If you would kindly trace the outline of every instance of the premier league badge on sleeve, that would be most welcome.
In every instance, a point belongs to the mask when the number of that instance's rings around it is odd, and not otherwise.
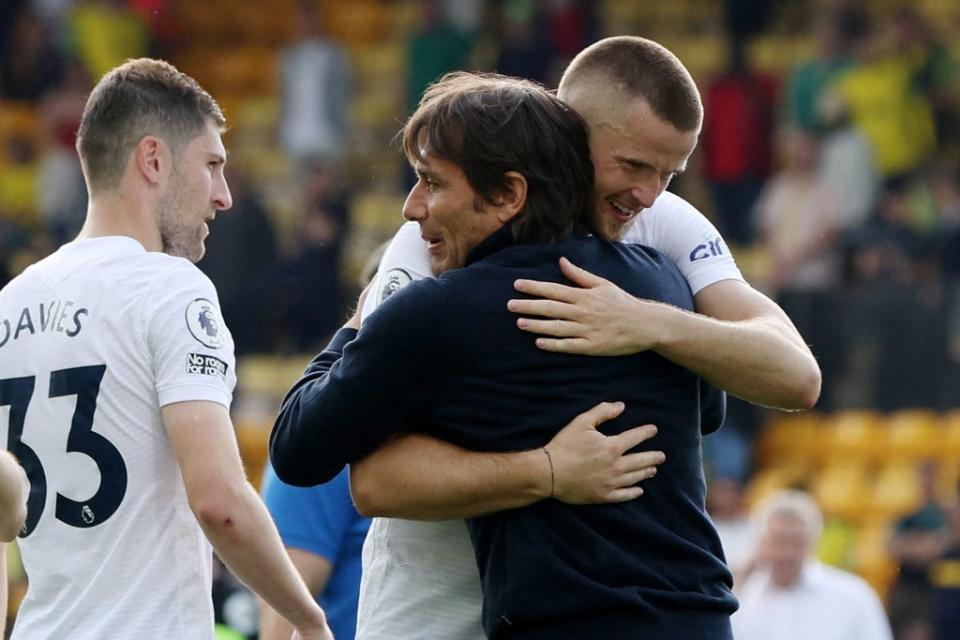
[[[218,349],[223,345],[225,333],[222,320],[217,307],[210,301],[199,297],[188,304],[185,315],[187,327],[194,339],[209,348]]]
[[[380,304],[393,294],[412,282],[412,278],[406,270],[399,268],[394,268],[387,272],[384,276],[381,287],[379,299]]]

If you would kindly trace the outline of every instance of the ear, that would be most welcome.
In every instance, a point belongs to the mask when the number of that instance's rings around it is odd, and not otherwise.
[[[142,138],[135,148],[133,154],[134,169],[151,185],[158,184],[163,181],[169,171],[172,160],[167,145],[160,139],[154,136],[149,135]]]
[[[527,180],[523,175],[515,171],[509,171],[505,173],[507,185],[506,189],[502,192],[498,194],[499,198],[496,203],[498,220],[503,224],[505,224],[518,214],[525,206],[527,197]]]

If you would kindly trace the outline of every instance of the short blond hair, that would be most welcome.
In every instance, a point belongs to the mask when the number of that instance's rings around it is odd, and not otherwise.
[[[654,114],[680,131],[685,132],[700,130],[703,118],[703,107],[697,86],[689,72],[678,58],[667,48],[654,41],[636,36],[618,36],[603,39],[581,51],[567,67],[560,82],[558,96],[567,101],[569,95],[579,93],[578,86],[600,83],[617,88],[629,97],[641,98],[647,102]],[[581,106],[570,100],[572,106],[580,110]]]
[[[132,151],[145,135],[156,135],[177,152],[200,133],[210,118],[222,131],[226,126],[226,121],[218,104],[194,79],[163,60],[142,58],[128,61],[105,74],[91,92],[85,107],[79,128],[76,145],[91,191],[112,189],[118,185]]]

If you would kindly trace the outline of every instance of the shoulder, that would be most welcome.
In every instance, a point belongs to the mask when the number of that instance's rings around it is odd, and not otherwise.
[[[216,289],[211,279],[192,263],[185,259],[158,254],[151,254],[146,260],[148,267],[145,274],[141,294],[144,300],[144,309],[151,314],[159,311],[171,304],[179,305],[196,301],[199,304],[206,301],[210,306],[220,308]]]
[[[429,258],[425,243],[420,235],[419,227],[416,223],[408,222],[401,226],[391,241],[380,262],[372,289],[364,305],[363,314],[364,319],[388,298],[412,282],[431,276]]]
[[[721,280],[730,279],[743,280],[730,251],[716,227],[693,205],[673,193],[665,192],[658,197],[653,207],[640,213],[623,241],[648,245],[662,252],[676,263],[687,280],[694,294],[706,287]]]
[[[429,337],[431,333],[441,330],[445,323],[442,318],[450,313],[447,294],[451,287],[432,278],[411,282],[391,295],[365,319],[360,335],[367,337],[378,335],[385,335],[392,341],[412,338],[418,335]]]
[[[657,199],[652,207],[642,212],[628,230],[623,241],[651,245],[668,253],[676,244],[686,247],[691,243],[702,243],[718,238],[719,234],[713,224],[694,206],[682,198],[670,192],[664,192]]]
[[[818,561],[811,568],[811,572],[815,577],[816,581],[821,584],[824,593],[831,593],[836,597],[859,602],[867,600],[871,601],[876,600],[877,596],[870,585],[860,576]]]
[[[157,252],[148,252],[143,258],[148,270],[154,273],[157,281],[175,288],[184,287],[201,287],[214,289],[214,285],[208,276],[201,271],[196,265],[183,258],[171,256]]]

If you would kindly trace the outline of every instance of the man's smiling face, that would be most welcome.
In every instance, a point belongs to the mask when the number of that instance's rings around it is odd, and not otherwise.
[[[687,161],[697,143],[698,131],[682,132],[656,115],[644,99],[635,97],[627,103],[609,109],[593,107],[581,111],[589,125],[591,156],[595,172],[595,184],[594,223],[599,234],[611,240],[621,239],[632,221],[644,209],[653,206],[656,199],[667,187],[673,177],[685,170]]]
[[[503,225],[494,212],[470,185],[462,169],[454,163],[423,151],[413,165],[419,179],[408,195],[403,208],[405,219],[418,222],[423,238],[427,243],[433,275],[465,266],[468,253]]]

